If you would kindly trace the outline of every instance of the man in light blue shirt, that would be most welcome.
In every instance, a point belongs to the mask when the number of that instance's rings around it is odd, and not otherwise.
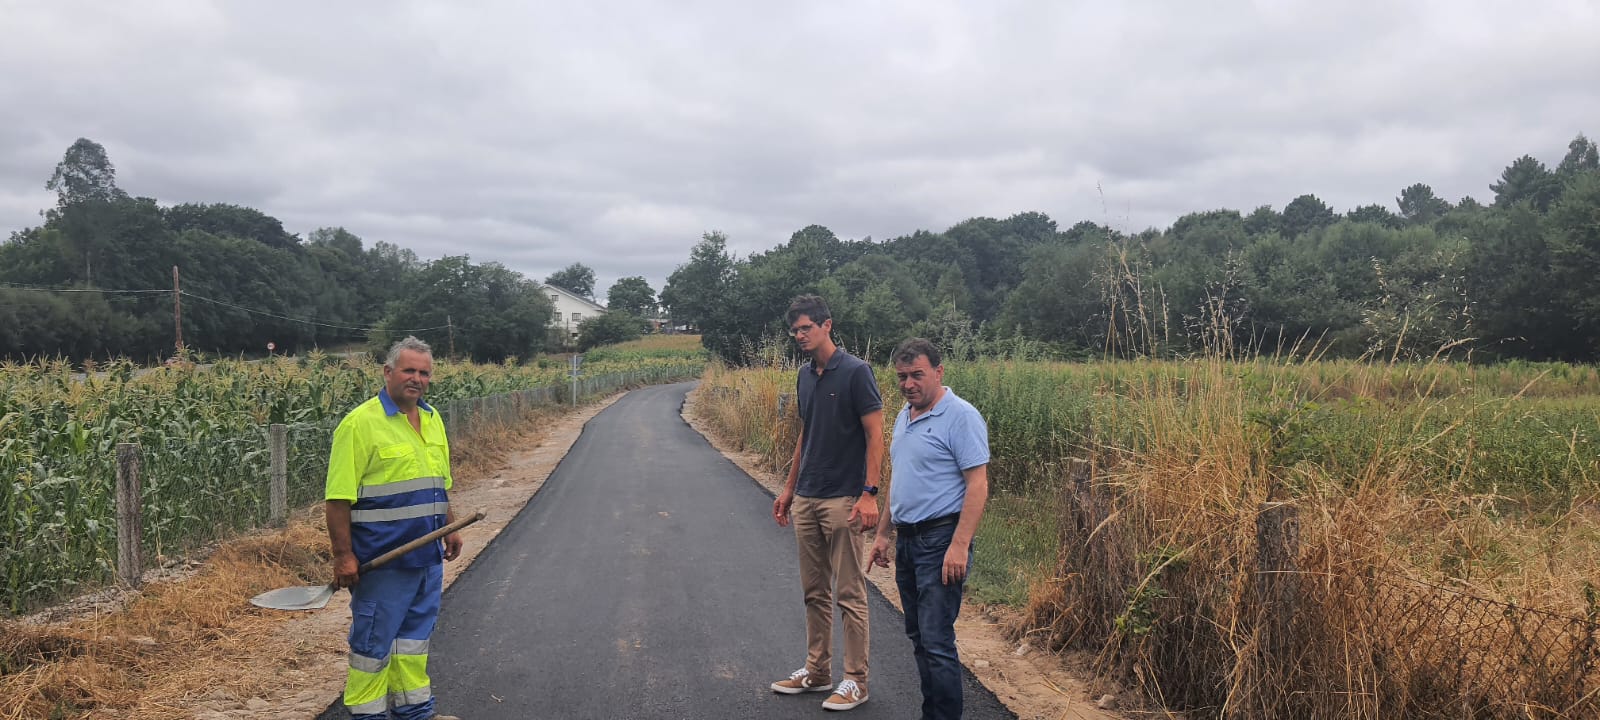
[[[895,574],[905,616],[906,631],[912,642],[923,694],[922,720],[954,720],[962,715],[962,670],[957,651],[954,628],[972,555],[973,542],[988,495],[987,467],[990,457],[986,424],[979,411],[942,384],[943,369],[938,348],[920,337],[904,341],[892,355],[899,388],[907,403],[895,420],[890,451],[892,472],[887,511],[881,514],[869,563],[888,568],[890,560],[890,527],[895,528]]]

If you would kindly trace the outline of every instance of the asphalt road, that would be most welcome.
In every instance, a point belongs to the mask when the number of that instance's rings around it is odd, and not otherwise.
[[[547,718],[712,719],[851,717],[859,720],[920,717],[918,681],[901,615],[873,589],[870,700],[854,710],[837,714],[820,708],[826,694],[778,695],[767,686],[805,663],[804,617],[792,529],[777,527],[770,518],[771,494],[712,448],[678,414],[691,383],[637,389],[594,418],[543,488],[447,591],[431,647],[430,671],[439,711],[472,720]],[[967,675],[965,718],[1015,718],[988,691]],[[842,623],[835,621],[834,678],[842,678]],[[348,718],[337,699],[322,718]]]

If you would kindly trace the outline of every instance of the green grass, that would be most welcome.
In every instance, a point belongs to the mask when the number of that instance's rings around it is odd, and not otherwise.
[[[1382,365],[1347,361],[1301,362],[1264,359],[1249,362],[1187,361],[1079,363],[988,361],[947,365],[945,383],[982,412],[990,428],[992,501],[982,526],[971,588],[976,598],[1016,604],[1026,600],[1029,581],[1056,561],[1056,503],[1067,459],[1109,452],[1137,460],[1158,446],[1178,469],[1207,455],[1222,441],[1266,465],[1290,492],[1308,496],[1335,496],[1373,478],[1393,478],[1411,497],[1480,498],[1496,514],[1534,524],[1591,501],[1600,491],[1600,373],[1588,366],[1522,363],[1486,366],[1445,363]],[[778,466],[787,462],[795,418],[776,414],[774,398],[793,392],[793,370],[762,368],[707,375],[707,386],[727,389],[713,401],[729,404],[727,428]],[[902,407],[890,367],[876,371],[889,417]],[[1172,456],[1173,447],[1186,448],[1193,460]]]
[[[1291,478],[1315,475],[1346,483],[1364,474],[1375,456],[1412,464],[1415,490],[1450,488],[1465,493],[1495,493],[1529,505],[1564,505],[1600,489],[1600,392],[1590,368],[1525,364],[1508,368],[1438,365],[1368,366],[1345,362],[1282,366],[1263,362],[1224,365],[1200,361],[1148,363],[978,363],[946,369],[946,383],[981,410],[989,424],[992,454],[991,478],[1002,489],[1026,494],[1055,487],[1061,459],[1109,447],[1135,453],[1158,437],[1209,431],[1208,423],[1240,422],[1265,456]],[[892,375],[880,369],[880,384],[893,393]]]
[[[1594,367],[1552,364],[1372,364],[1264,358],[1246,362],[1213,360],[1060,363],[987,361],[946,365],[945,384],[980,409],[989,427],[991,501],[978,534],[969,598],[1030,608],[1024,622],[1045,632],[1040,642],[1101,652],[1108,676],[1133,692],[1182,708],[1253,707],[1279,689],[1327,717],[1399,716],[1412,688],[1469,703],[1492,701],[1523,708],[1524,684],[1573,683],[1564,669],[1586,661],[1587,646],[1551,633],[1544,613],[1593,618],[1600,577],[1600,510],[1600,377]],[[1286,502],[1299,526],[1293,557],[1320,590],[1301,589],[1296,612],[1309,620],[1295,632],[1292,657],[1265,656],[1258,650],[1253,592],[1261,512]],[[795,419],[774,410],[793,387],[793,370],[710,371],[704,380],[723,428],[749,445],[761,437],[793,439]],[[1061,495],[1072,458],[1093,462],[1096,511],[1107,511],[1094,536],[1107,542],[1103,563],[1060,548]],[[1522,652],[1512,640],[1531,630],[1552,655],[1552,672],[1505,671],[1467,688],[1434,673],[1439,647],[1461,657]],[[876,373],[890,415],[901,407],[889,367]],[[1460,615],[1464,597],[1509,604],[1479,615]],[[1228,684],[1288,668],[1287,684]],[[1396,693],[1371,693],[1373,677],[1401,679]],[[1404,579],[1419,579],[1451,589],[1441,595]],[[767,460],[781,467],[788,457],[774,451]],[[1593,692],[1581,681],[1575,695]]]
[[[699,335],[650,335],[637,340],[595,348],[584,354],[586,364],[596,362],[628,362],[670,360],[704,363],[709,356],[701,343]]]
[[[1046,505],[1021,496],[1002,495],[991,497],[978,532],[973,563],[967,587],[967,596],[974,601],[1020,606],[1026,603],[1033,579],[1054,570],[1058,551],[1058,516]]]

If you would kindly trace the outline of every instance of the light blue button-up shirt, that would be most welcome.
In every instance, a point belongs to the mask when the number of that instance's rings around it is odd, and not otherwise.
[[[890,494],[890,512],[894,523],[915,523],[959,512],[964,502],[966,487],[963,471],[987,464],[990,456],[986,423],[976,408],[945,386],[943,397],[927,412],[911,421],[909,404],[902,408],[894,423],[891,449],[892,472]]]

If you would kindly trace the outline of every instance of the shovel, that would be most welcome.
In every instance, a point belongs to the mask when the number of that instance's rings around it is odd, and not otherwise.
[[[269,609],[294,611],[320,609],[326,606],[338,588],[332,584],[327,585],[290,587],[271,590],[251,598],[250,602],[257,606]],[[436,541],[483,518],[485,513],[479,511],[385,553],[361,565],[358,571],[362,573],[381,566],[406,553]]]

